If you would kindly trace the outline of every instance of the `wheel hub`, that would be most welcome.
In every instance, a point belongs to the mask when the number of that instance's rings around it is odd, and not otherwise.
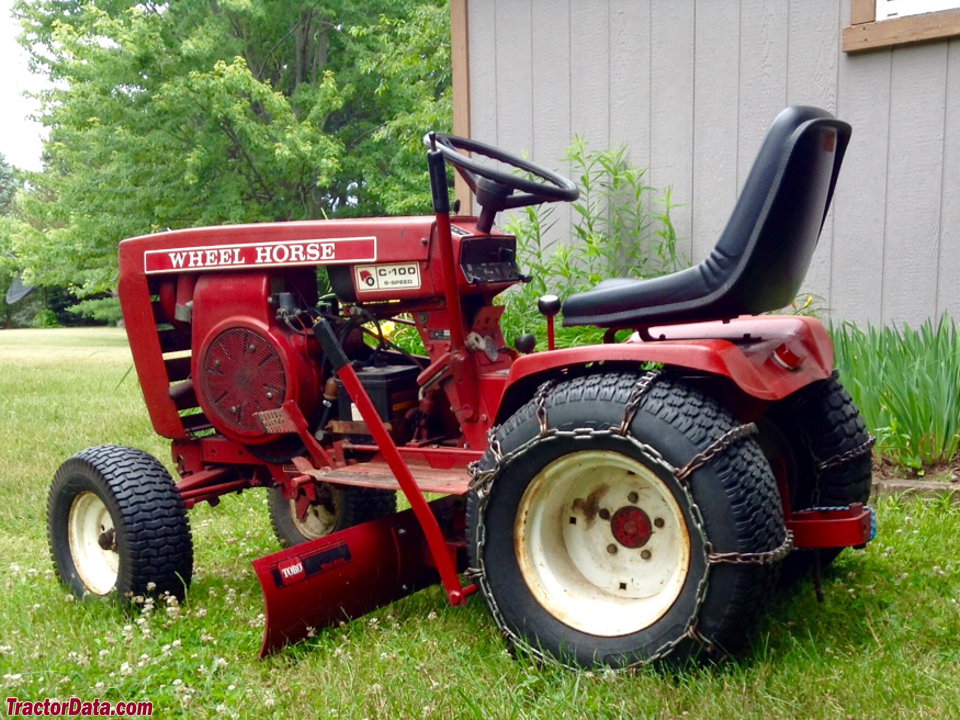
[[[519,568],[533,597],[558,620],[578,630],[600,636],[626,635],[649,627],[665,615],[680,595],[690,571],[691,537],[680,505],[662,479],[641,461],[614,451],[588,450],[565,455],[547,464],[530,482],[518,506],[514,527],[515,547]]]
[[[298,499],[289,501],[291,519],[296,530],[306,538],[315,539],[325,536],[333,532],[338,522],[340,508],[335,494],[326,483],[321,483],[318,488],[317,500],[305,502],[306,498],[302,496]]]
[[[624,547],[634,549],[642,547],[649,541],[652,533],[652,526],[649,516],[640,508],[633,506],[624,506],[614,513],[611,520],[611,527],[614,539]]]
[[[115,529],[113,519],[104,501],[94,493],[85,490],[75,497],[70,508],[67,524],[69,545],[74,565],[85,587],[92,593],[99,595],[107,595],[114,587],[118,579],[119,557]]]

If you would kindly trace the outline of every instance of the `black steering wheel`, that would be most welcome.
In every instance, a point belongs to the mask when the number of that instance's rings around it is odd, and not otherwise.
[[[478,224],[478,230],[489,233],[494,217],[501,210],[551,202],[571,202],[579,198],[579,189],[572,181],[546,168],[508,153],[500,149],[471,139],[440,133],[428,133],[424,138],[424,144],[433,151],[439,151],[447,162],[454,166],[475,195],[482,210]],[[502,163],[530,174],[533,178],[524,177],[480,162],[460,151],[467,151]]]

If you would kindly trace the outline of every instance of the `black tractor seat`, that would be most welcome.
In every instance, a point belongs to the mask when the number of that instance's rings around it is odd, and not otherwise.
[[[586,292],[570,296],[563,305],[564,326],[592,325],[609,328],[640,328],[655,325],[724,319],[782,308],[794,299],[805,276],[832,197],[843,156],[851,134],[850,126],[821,109],[796,105],[783,110],[774,121],[759,152],[731,216],[713,251],[699,265],[664,276],[648,279],[608,279]]]

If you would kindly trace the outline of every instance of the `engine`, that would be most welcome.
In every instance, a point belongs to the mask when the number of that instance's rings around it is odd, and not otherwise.
[[[325,377],[321,347],[309,330],[317,304],[315,274],[308,272],[207,274],[198,278],[192,293],[192,384],[198,405],[215,430],[229,438],[255,447],[280,440],[277,435],[266,431],[257,413],[281,408],[288,400],[295,402],[314,431],[323,431],[322,438],[342,437],[363,445],[371,441],[367,428],[344,388],[334,379]],[[413,359],[392,351],[375,350],[364,343],[360,320],[349,323],[338,321],[347,355],[358,362],[358,374],[395,439],[405,443],[418,428],[414,416],[419,405],[416,378],[422,368]],[[269,447],[258,452],[275,455]],[[418,429],[427,433],[428,427],[421,423]]]
[[[321,387],[319,346],[308,332],[279,323],[275,298],[279,295],[277,281],[265,273],[232,273],[228,276],[212,274],[199,277],[193,295],[193,379],[199,405],[214,427],[225,436],[245,443],[258,444],[274,440],[275,436],[266,433],[256,414],[262,411],[277,409],[292,399],[310,421],[319,401]]]

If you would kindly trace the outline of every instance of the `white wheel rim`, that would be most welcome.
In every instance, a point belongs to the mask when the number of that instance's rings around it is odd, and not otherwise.
[[[321,496],[318,501],[310,504],[307,509],[305,516],[301,519],[298,515],[295,500],[289,500],[289,509],[294,528],[303,536],[309,539],[316,539],[332,533],[337,523],[337,501],[335,497],[331,498],[329,504],[333,507],[332,511],[325,501],[323,490],[319,489]]]
[[[68,517],[68,541],[74,566],[81,581],[89,592],[99,595],[106,595],[115,587],[118,576],[119,555],[116,549],[116,543],[114,523],[109,511],[104,502],[94,492],[84,491],[77,495],[72,502]]]
[[[550,463],[535,476],[522,497],[515,520],[515,548],[520,571],[535,599],[554,617],[572,628],[592,635],[611,637],[633,633],[648,627],[664,616],[678,599],[690,570],[690,535],[679,504],[662,480],[639,461],[614,451],[583,451],[568,454]]]

